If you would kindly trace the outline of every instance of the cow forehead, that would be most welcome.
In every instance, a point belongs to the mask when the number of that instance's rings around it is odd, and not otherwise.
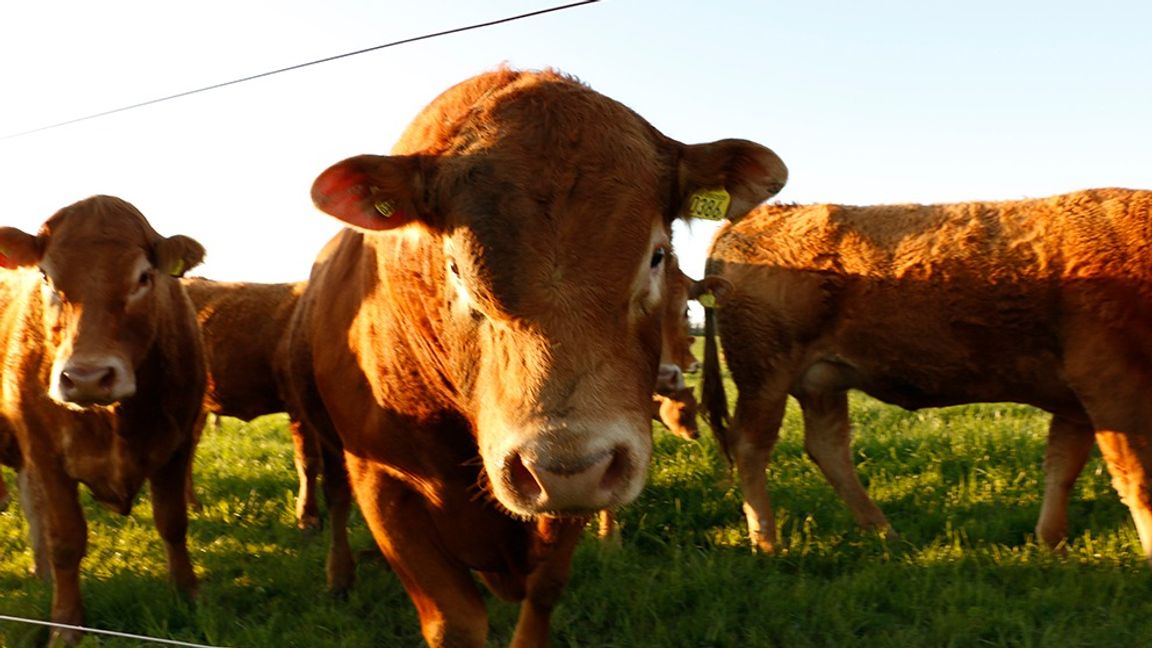
[[[104,281],[118,277],[129,277],[146,262],[152,245],[159,237],[134,207],[124,201],[110,197],[94,197],[62,209],[46,222],[39,232],[45,244],[41,266],[42,270],[57,282],[77,286],[93,281]]]
[[[126,245],[121,242],[100,241],[81,246],[69,246],[50,245],[41,263],[41,268],[45,275],[52,279],[55,287],[73,299],[96,289],[110,294],[127,288],[138,275],[152,266],[145,249],[139,246]]]

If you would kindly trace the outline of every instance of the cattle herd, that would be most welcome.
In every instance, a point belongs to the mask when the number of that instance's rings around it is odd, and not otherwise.
[[[687,300],[708,297],[701,403],[717,440],[738,473],[752,545],[772,553],[778,539],[764,476],[789,395],[802,406],[806,450],[862,525],[893,534],[889,521],[865,493],[851,460],[847,390],[856,389],[907,409],[986,401],[1022,402],[1052,412],[1038,538],[1054,546],[1065,537],[1068,494],[1094,443],[1100,447],[1120,496],[1131,512],[1145,555],[1152,560],[1152,359],[1152,191],[1102,189],[1016,202],[866,207],[767,204],[788,179],[785,165],[769,148],[740,138],[690,145],[668,138],[631,110],[561,73],[499,68],[445,90],[415,118],[388,155],[364,155],[337,162],[321,172],[310,190],[315,207],[347,224],[320,252],[305,283],[226,283],[182,276],[201,261],[205,250],[188,236],[160,236],[129,202],[99,195],[62,208],[34,234],[0,228],[0,462],[15,469],[36,572],[53,583],[51,621],[74,626],[84,622],[79,580],[88,532],[77,489],[82,482],[99,502],[125,515],[146,481],[174,584],[192,597],[198,585],[186,544],[195,445],[209,417],[289,413],[300,486],[296,517],[301,528],[321,526],[315,485],[322,484],[330,538],[326,574],[333,592],[354,585],[346,522],[354,501],[415,606],[429,645],[485,645],[489,625],[477,578],[499,597],[521,602],[512,646],[546,646],[551,612],[566,585],[573,553],[591,516],[626,505],[641,492],[652,450],[652,418],[682,437],[696,438],[696,400],[682,373],[696,369],[685,313]],[[678,267],[670,236],[674,219],[727,218],[713,243],[704,279],[693,282]],[[720,381],[720,344],[739,394],[731,418]],[[57,626],[52,642],[75,643],[80,632]],[[0,480],[0,509],[10,493]]]

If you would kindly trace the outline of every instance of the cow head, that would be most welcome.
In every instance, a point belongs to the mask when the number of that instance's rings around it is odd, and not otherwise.
[[[135,370],[156,337],[158,303],[171,299],[167,284],[202,261],[204,250],[196,241],[182,235],[165,238],[156,233],[135,207],[115,197],[95,196],[64,208],[51,217],[35,236],[13,228],[0,228],[0,267],[39,267],[43,280],[41,294],[45,338],[52,363],[47,393],[57,402],[75,408],[111,405],[135,394],[136,388]]]
[[[641,491],[651,450],[652,393],[662,350],[661,326],[675,274],[671,271],[671,223],[692,213],[703,195],[725,197],[708,203],[721,216],[746,210],[777,192],[786,180],[786,167],[770,149],[741,139],[686,146],[664,136],[629,109],[560,74],[500,71],[459,84],[442,95],[413,122],[391,156],[365,155],[341,161],[323,172],[313,184],[312,198],[319,208],[375,237],[398,237],[431,253],[426,267],[410,269],[439,291],[432,318],[440,328],[435,344],[447,350],[441,372],[473,428],[486,473],[496,499],[512,513],[526,516],[585,512],[625,504]]]

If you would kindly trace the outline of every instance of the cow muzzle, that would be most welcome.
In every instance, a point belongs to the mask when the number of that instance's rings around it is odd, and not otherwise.
[[[135,395],[136,385],[133,372],[129,371],[124,362],[115,356],[91,357],[77,357],[73,356],[54,372],[49,394],[56,401],[66,405],[80,408],[110,405]]]
[[[684,389],[686,385],[682,371],[679,366],[669,363],[662,363],[659,367],[656,382],[654,386],[654,392],[658,394],[668,396]]]
[[[642,489],[651,452],[651,435],[638,434],[621,425],[613,425],[583,442],[572,434],[546,433],[484,459],[496,498],[514,514],[526,516],[583,514],[616,507],[632,501]]]

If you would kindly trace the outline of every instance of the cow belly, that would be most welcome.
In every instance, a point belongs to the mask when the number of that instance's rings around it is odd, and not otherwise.
[[[795,389],[812,392],[858,389],[879,400],[911,410],[978,402],[1016,402],[1032,405],[1050,411],[1077,410],[1076,398],[1061,378],[1057,358],[1051,354],[975,358],[970,355],[933,354],[929,349],[919,348],[910,353],[894,349],[864,354],[843,353],[825,354],[807,364]]]

